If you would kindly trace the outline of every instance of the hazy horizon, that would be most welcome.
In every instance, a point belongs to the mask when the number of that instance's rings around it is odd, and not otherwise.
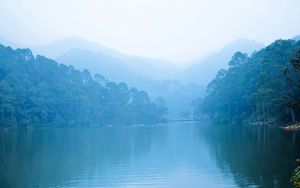
[[[0,187],[15,188],[51,187],[60,188],[137,188],[178,188],[221,187],[226,188],[249,187],[298,187],[300,180],[300,12],[300,0],[127,0],[0,0]]]
[[[220,2],[214,0],[209,2],[192,0],[186,1],[181,0],[169,1],[146,0],[142,1],[132,0],[121,1],[117,0],[111,1],[75,1],[68,0],[61,2],[56,0],[52,1],[48,0],[42,2],[36,0],[18,1],[0,1],[0,37],[10,41],[33,46],[47,44],[64,38],[76,36],[119,51],[126,54],[130,54],[153,58],[162,58],[176,62],[186,62],[215,51],[234,40],[242,38],[268,44],[279,38],[286,39],[300,34],[300,25],[296,24],[300,17],[298,9],[300,2],[295,0],[281,1],[241,1],[235,0]]]
[[[263,45],[269,45],[267,44],[262,43],[259,41],[251,40],[244,38],[238,38],[225,44],[222,46],[206,53],[186,60],[180,61],[175,61],[166,57],[161,56],[153,57],[145,55],[134,53],[127,53],[118,49],[113,47],[109,47],[95,41],[89,40],[82,37],[75,36],[71,36],[63,38],[55,39],[55,40],[39,44],[31,45],[26,43],[22,43],[17,41],[9,40],[5,38],[2,36],[0,36],[0,45],[2,41],[3,42],[5,43],[2,45],[7,45],[12,47],[13,48],[28,48],[32,50],[36,48],[38,49],[50,46],[61,43],[65,43],[65,41],[84,41],[92,44],[99,45],[99,47],[107,48],[107,50],[110,50],[115,51],[124,55],[135,57],[148,58],[155,60],[162,60],[171,63],[171,64],[182,65],[181,68],[185,68],[195,63],[196,62],[201,63],[203,59],[204,59],[210,55],[216,53],[220,51],[231,44],[238,43],[242,41],[253,42],[259,44],[259,43]],[[74,49],[80,49],[89,51],[93,51],[97,52],[97,49],[93,49],[79,48],[75,47]],[[47,54],[38,54],[41,55],[46,55],[47,57]],[[273,42],[275,41],[271,41],[271,43]]]

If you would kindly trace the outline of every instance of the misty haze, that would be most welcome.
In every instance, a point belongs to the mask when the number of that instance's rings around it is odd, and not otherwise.
[[[300,0],[254,0],[250,1],[230,0],[226,1],[208,0],[61,0],[1,0],[0,6],[0,188],[175,188],[220,188],[244,187],[279,188],[300,187]]]

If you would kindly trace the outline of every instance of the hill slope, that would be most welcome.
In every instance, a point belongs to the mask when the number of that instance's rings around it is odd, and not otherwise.
[[[294,122],[300,117],[300,41],[290,40],[278,40],[250,56],[239,52],[235,53],[229,64],[228,70],[220,70],[215,78],[208,84],[208,92],[202,103],[199,103],[198,112],[202,111],[208,114],[217,121],[237,121],[248,120],[262,123],[271,122],[279,122],[283,123]]]
[[[102,55],[104,60],[112,59],[122,67],[125,67],[133,73],[143,75],[152,79],[159,80],[165,79],[169,79],[173,72],[177,70],[176,65],[166,60],[162,59],[156,59],[148,58],[132,55],[124,54],[114,49],[103,46],[95,42],[92,42],[81,38],[75,37],[67,38],[53,42],[53,43],[41,46],[32,47],[34,53],[41,54],[46,56],[63,62],[65,58],[70,56],[75,55],[73,49],[77,49],[77,52],[82,49],[81,55],[83,55],[83,52],[90,53],[98,53],[98,60],[101,60]],[[102,65],[107,62],[102,61]],[[81,59],[82,63],[85,59]],[[97,69],[97,67],[94,68]]]
[[[220,51],[207,55],[205,58],[196,60],[192,64],[192,65],[178,74],[177,77],[180,81],[181,80],[186,83],[197,83],[201,85],[206,85],[213,79],[217,72],[219,70],[227,67],[227,63],[231,58],[236,51],[244,52],[251,55],[255,50],[260,50],[263,46],[263,44],[257,42],[244,39],[240,39],[230,43],[223,47]]]
[[[67,66],[63,64],[59,64],[52,60],[39,55],[35,57],[29,49],[20,49],[14,50],[9,47],[0,46],[0,88],[1,92],[0,111],[1,116],[0,121],[1,126],[63,126],[119,124],[154,123],[164,121],[164,115],[166,115],[166,108],[164,100],[160,98],[152,102],[146,92],[140,91],[134,88],[128,88],[125,83],[117,84],[109,81],[99,74],[92,76],[88,70],[80,71],[75,69],[71,66]]]

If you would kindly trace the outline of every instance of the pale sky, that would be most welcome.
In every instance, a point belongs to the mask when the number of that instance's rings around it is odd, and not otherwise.
[[[157,58],[161,57],[178,62],[187,61],[202,56],[207,53],[218,49],[227,43],[239,38],[254,40],[267,44],[278,38],[289,38],[300,34],[300,0],[0,0],[0,37],[8,40],[30,45],[43,44],[66,37],[75,36],[81,37],[118,50],[125,53]]]

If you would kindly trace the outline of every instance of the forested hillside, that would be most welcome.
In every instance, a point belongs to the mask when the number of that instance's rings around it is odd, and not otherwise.
[[[80,71],[75,69],[71,66],[67,66],[63,64],[59,64],[52,60],[39,55],[35,58],[29,49],[20,49],[14,50],[9,47],[0,46],[0,113],[0,121],[1,126],[71,126],[84,125],[82,126],[95,125],[123,124],[154,123],[164,121],[167,110],[164,100],[161,97],[152,102],[146,92],[138,90],[134,88],[128,88],[124,82],[119,84],[109,81],[99,74],[92,76],[88,70]]]
[[[194,102],[196,115],[202,113],[207,114],[215,120],[224,122],[229,121],[238,121],[271,122],[278,122],[285,123],[295,121],[299,118],[300,100],[300,43],[293,40],[278,40],[265,48],[255,53],[250,58],[247,54],[239,52],[235,53],[228,65],[230,67],[226,70],[223,69],[219,71],[214,80],[209,83],[205,99],[199,99]]]
[[[178,77],[178,81],[173,79],[173,77],[179,68],[176,64],[167,61],[163,59],[153,59],[144,57],[128,55],[117,51],[83,39],[72,37],[74,38],[67,38],[39,48],[35,47],[35,52],[54,58],[59,63],[67,65],[71,65],[75,68],[81,70],[87,69],[92,73],[98,73],[104,76],[111,81],[116,82],[126,82],[131,87],[135,87],[145,91],[151,98],[162,97],[164,98],[168,107],[167,119],[176,119],[180,118],[181,114],[186,112],[191,113],[192,109],[190,105],[191,101],[198,96],[203,96],[206,87],[198,84],[183,84],[179,79],[182,77]]]

